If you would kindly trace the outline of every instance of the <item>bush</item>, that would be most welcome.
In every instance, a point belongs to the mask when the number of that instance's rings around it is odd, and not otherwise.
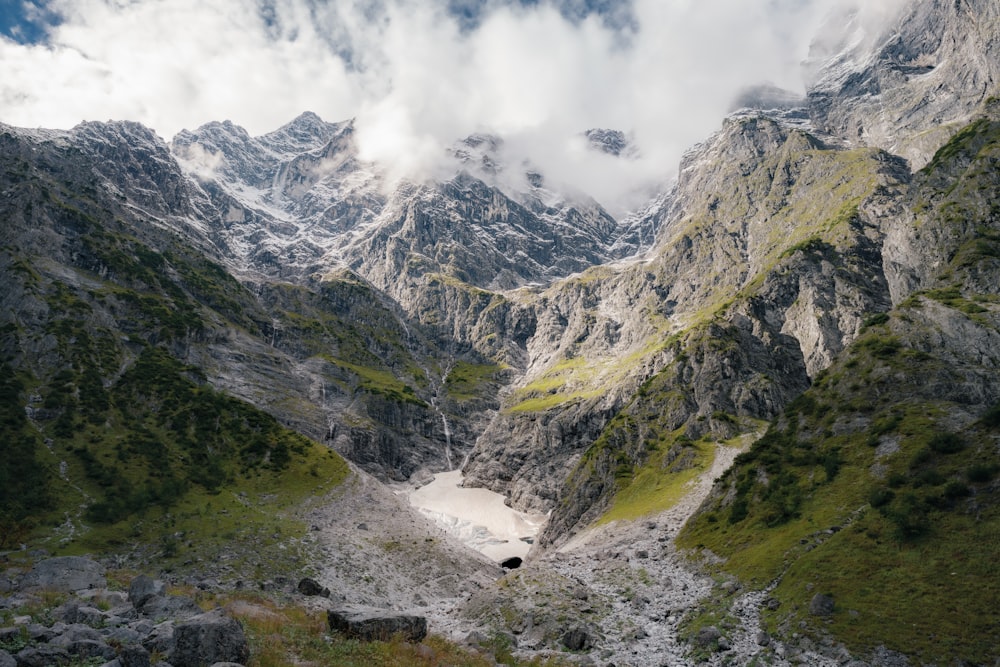
[[[950,500],[956,500],[967,496],[971,493],[969,487],[964,483],[957,480],[953,480],[946,485],[944,492],[945,497]]]
[[[957,453],[963,449],[965,445],[964,441],[956,434],[948,433],[938,434],[932,437],[928,444],[929,448],[935,452],[945,454]]]
[[[966,477],[970,483],[984,483],[990,481],[997,472],[997,468],[996,464],[973,464],[966,470]]]
[[[895,494],[892,490],[885,488],[877,488],[871,491],[869,498],[869,503],[874,508],[880,508],[886,506],[895,498]]]

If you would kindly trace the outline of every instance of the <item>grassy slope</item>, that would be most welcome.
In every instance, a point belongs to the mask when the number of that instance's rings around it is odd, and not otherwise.
[[[1000,151],[1000,124],[980,121],[945,146],[922,176],[917,226],[951,230],[977,219],[988,228],[954,240],[957,249],[938,277],[943,286],[914,296],[890,314],[874,317],[866,333],[801,397],[750,451],[740,456],[717,488],[714,498],[688,526],[679,540],[682,546],[709,550],[726,559],[722,568],[759,588],[781,576],[773,595],[782,603],[777,611],[764,611],[764,622],[772,631],[832,635],[860,652],[882,645],[927,661],[967,660],[978,663],[996,661],[1000,570],[995,557],[1000,546],[1000,411],[968,404],[978,385],[995,395],[994,370],[977,366],[976,354],[947,347],[947,334],[962,327],[967,343],[996,333],[1000,320],[993,304],[995,294],[970,292],[968,287],[997,272],[996,215],[995,170],[985,168]],[[809,600],[818,592],[832,594],[837,604],[832,618],[809,615]],[[987,205],[965,195],[965,217],[955,219],[950,194],[978,191]]]

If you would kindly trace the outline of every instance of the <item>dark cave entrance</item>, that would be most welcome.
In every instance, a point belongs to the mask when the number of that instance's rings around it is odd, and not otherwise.
[[[508,558],[501,562],[501,567],[505,569],[512,570],[521,567],[523,562],[522,558],[516,556]]]

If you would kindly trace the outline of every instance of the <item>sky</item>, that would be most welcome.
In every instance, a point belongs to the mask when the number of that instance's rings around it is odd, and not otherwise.
[[[445,147],[477,131],[503,136],[506,163],[527,160],[551,180],[590,193],[611,208],[623,209],[640,201],[647,189],[672,177],[683,151],[716,130],[740,88],[763,81],[804,93],[802,66],[812,37],[832,8],[853,0],[211,0],[0,0],[0,122],[23,127],[68,128],[84,120],[138,120],[165,139],[213,120],[230,120],[256,135],[272,131],[309,109],[330,122],[354,118],[362,158],[380,163],[397,178],[420,178],[440,167]],[[625,130],[640,148],[638,157],[619,161],[587,149],[581,132],[596,127]],[[868,0],[882,7],[889,0]]]

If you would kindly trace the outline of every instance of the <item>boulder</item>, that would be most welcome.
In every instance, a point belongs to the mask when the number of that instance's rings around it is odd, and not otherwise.
[[[166,596],[154,595],[144,600],[141,606],[136,607],[143,616],[155,619],[165,618],[180,619],[187,618],[201,614],[203,610],[191,599],[183,596]]]
[[[307,577],[300,580],[297,586],[297,590],[303,595],[308,596],[317,596],[330,597],[330,590],[324,587],[313,579]]]
[[[17,667],[17,663],[16,659],[5,650],[0,649],[0,667]]]
[[[70,556],[51,558],[39,562],[22,578],[21,587],[25,589],[40,589],[67,592],[96,588],[105,588],[107,584],[105,577],[105,568],[98,563],[87,558]]]
[[[130,582],[128,595],[129,601],[138,609],[149,599],[155,596],[163,596],[166,594],[165,589],[165,584],[159,580],[154,580],[144,574],[140,574]]]
[[[580,627],[576,627],[566,632],[561,639],[562,644],[570,651],[582,651],[591,648],[593,644],[592,638],[587,629]]]
[[[42,644],[37,646],[25,648],[18,653],[16,657],[16,662],[19,667],[50,667],[60,665],[68,665],[71,661],[70,654],[65,649],[47,644]]]
[[[331,630],[338,631],[349,637],[367,641],[385,641],[398,634],[409,642],[421,642],[427,635],[427,623],[425,617],[379,609],[359,607],[328,610],[328,623]]]
[[[835,605],[834,600],[831,596],[820,594],[816,594],[812,599],[809,606],[809,610],[810,614],[818,616],[829,616],[833,614]]]
[[[156,652],[162,654],[168,654],[173,650],[175,643],[175,625],[173,621],[166,621],[156,626],[147,632],[139,631],[141,633],[146,635],[141,642],[142,646],[150,652]]]
[[[82,639],[58,646],[66,649],[67,652],[79,660],[85,661],[94,658],[100,658],[105,661],[114,659],[117,655],[117,651],[105,642],[100,640]]]
[[[706,626],[699,630],[695,638],[695,643],[700,647],[708,647],[717,642],[722,636],[720,631],[714,626]]]
[[[121,652],[118,659],[122,667],[151,667],[150,654],[144,647],[136,645],[130,645],[122,648]]]
[[[177,625],[174,629],[174,648],[169,658],[171,664],[175,667],[200,667],[218,662],[228,662],[245,663],[249,658],[249,647],[242,627],[239,622],[225,614],[221,609],[195,616]]]

